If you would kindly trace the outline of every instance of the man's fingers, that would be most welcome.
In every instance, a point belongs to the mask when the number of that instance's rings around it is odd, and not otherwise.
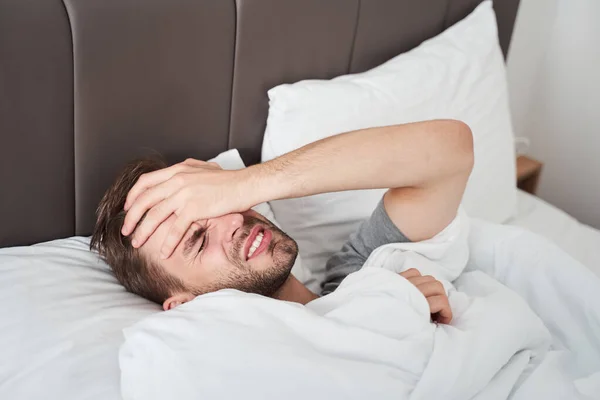
[[[194,218],[184,209],[171,226],[166,238],[163,243],[161,250],[161,257],[165,259],[171,256],[171,255],[182,239],[192,223],[194,222]]]
[[[453,316],[451,311],[449,307],[448,306],[447,312],[441,313],[443,312],[440,312],[434,315],[434,320],[439,323],[444,324],[450,324],[452,320]]]
[[[138,180],[128,193],[124,206],[124,210],[127,211],[133,205],[140,194],[149,188],[157,185],[170,179],[175,175],[182,172],[189,172],[195,168],[202,167],[212,169],[222,169],[219,164],[212,162],[208,162],[189,158],[182,162],[169,167],[141,175]]]
[[[429,304],[431,314],[436,314],[437,322],[444,323],[449,323],[452,319],[452,314],[448,300],[447,296],[443,295],[438,295],[436,296],[426,297]]]
[[[189,158],[187,159],[181,163],[188,166],[197,167],[207,167],[215,169],[222,169],[220,165],[218,163],[214,162],[210,162]]]
[[[188,166],[181,164],[177,164],[170,167],[162,169],[141,175],[135,184],[130,190],[127,196],[124,207],[127,212],[134,203],[139,195],[149,188],[166,181],[179,172],[181,172]]]
[[[446,293],[443,284],[432,276],[428,275],[423,276],[415,269],[410,269],[400,274],[416,287],[424,296],[428,302],[430,308],[430,312],[437,322],[447,324],[451,322],[452,318],[452,313]]]
[[[430,308],[430,312],[433,314],[441,311],[444,307],[448,306],[448,302],[446,297],[442,295],[437,295],[435,296],[431,296],[426,298],[429,304]]]
[[[436,281],[435,278],[429,275],[422,276],[418,275],[420,276],[416,276],[407,278],[409,282],[416,286],[418,286],[425,283],[430,282]]]
[[[427,281],[420,284],[415,284],[418,290],[426,297],[441,295],[446,295],[444,287],[441,282],[435,280]]]
[[[399,274],[402,276],[407,279],[409,279],[415,277],[419,277],[421,276],[420,272],[416,269],[415,268],[411,268]]]
[[[177,210],[176,200],[172,197],[160,202],[151,209],[141,223],[135,229],[132,240],[132,246],[136,248],[142,246],[158,227],[163,222],[172,214]]]
[[[191,158],[189,158],[187,159],[180,164],[182,164],[195,167],[200,166],[204,166],[209,163],[205,161],[195,159]]]
[[[177,182],[172,179],[168,180],[148,189],[138,196],[135,202],[130,207],[126,215],[121,232],[126,236],[133,232],[145,213],[157,204],[173,195],[179,188],[178,182]]]

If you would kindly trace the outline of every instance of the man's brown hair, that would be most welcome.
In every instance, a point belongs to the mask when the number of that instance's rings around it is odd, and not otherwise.
[[[97,219],[91,240],[90,249],[98,251],[100,257],[109,264],[118,281],[129,291],[160,304],[176,293],[185,291],[185,285],[181,280],[169,274],[158,265],[142,255],[139,249],[134,248],[131,244],[131,235],[126,237],[122,235],[121,231],[125,217],[124,204],[129,191],[139,178],[143,174],[167,167],[166,163],[160,157],[154,157],[137,160],[127,165],[110,188],[106,191],[96,211]]]

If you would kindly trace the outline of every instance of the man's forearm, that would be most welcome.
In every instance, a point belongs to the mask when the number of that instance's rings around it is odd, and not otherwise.
[[[401,125],[368,129],[341,134],[320,140],[265,163],[254,166],[247,169],[263,197],[256,200],[265,201],[284,198],[299,197],[328,192],[361,189],[411,187],[424,187],[462,171],[472,162],[472,136],[468,127],[461,122],[450,120],[437,120]]]

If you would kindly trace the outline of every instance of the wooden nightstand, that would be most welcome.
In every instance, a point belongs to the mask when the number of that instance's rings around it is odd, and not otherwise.
[[[527,156],[519,156],[516,163],[517,183],[517,187],[522,190],[534,195],[536,194],[537,188],[543,165],[541,162]]]

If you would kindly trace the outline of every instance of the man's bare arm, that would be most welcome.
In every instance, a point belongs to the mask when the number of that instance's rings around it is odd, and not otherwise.
[[[246,172],[257,177],[264,201],[282,198],[297,197],[327,192],[374,188],[392,188],[385,194],[384,205],[391,219],[410,240],[417,241],[432,237],[446,227],[456,215],[473,163],[473,145],[471,132],[467,124],[452,120],[439,120],[356,131],[324,139],[265,163],[248,168]]]
[[[178,216],[161,250],[166,257],[170,255],[191,223],[200,219],[215,217],[232,212],[241,212],[261,202],[344,190],[378,188],[392,188],[385,196],[384,203],[387,211],[394,222],[406,236],[415,241],[431,237],[445,227],[454,217],[473,163],[472,136],[468,127],[462,122],[451,120],[438,120],[385,127],[373,128],[341,134],[315,142],[270,161],[237,171],[223,171],[207,164],[192,160],[143,176],[130,192],[125,207],[128,211],[122,234],[130,234],[143,214],[149,212],[136,231],[134,247],[141,246],[160,223],[174,213]]]

